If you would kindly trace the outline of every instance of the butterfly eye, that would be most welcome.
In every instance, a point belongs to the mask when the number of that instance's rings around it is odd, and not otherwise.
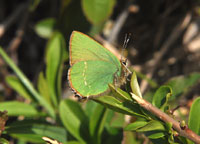
[[[127,62],[126,64],[126,61],[122,61],[122,64],[126,66]]]
[[[128,66],[128,60],[126,59],[121,61],[122,65],[127,66]]]

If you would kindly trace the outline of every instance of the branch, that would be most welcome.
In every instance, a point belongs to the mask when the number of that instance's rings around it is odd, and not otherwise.
[[[153,106],[152,104],[136,95],[132,93],[131,94],[133,99],[137,101],[140,106],[149,111],[165,122],[167,123],[171,123],[173,127],[179,134],[180,135],[187,138],[196,143],[200,143],[200,136],[199,136],[187,127],[185,129],[181,129],[180,124],[180,123],[175,120],[165,113],[163,112],[159,109]]]
[[[26,4],[23,4],[19,5],[16,9],[4,22],[0,24],[0,39],[2,37],[5,32],[13,23],[17,21],[19,17],[25,9],[27,7]]]
[[[25,28],[29,17],[30,11],[28,8],[29,8],[29,3],[28,3],[24,6],[26,6],[24,9],[24,15],[21,17],[24,19],[22,19],[18,28],[16,31],[15,37],[13,38],[9,44],[8,49],[10,53],[11,58],[17,63],[17,50],[19,46],[22,41],[25,31]]]
[[[175,27],[173,31],[169,37],[164,43],[161,48],[159,52],[155,53],[153,59],[149,61],[148,61],[146,65],[149,66],[151,67],[149,68],[148,69],[148,73],[146,75],[150,80],[153,76],[161,60],[166,53],[170,47],[179,37],[188,25],[190,23],[191,19],[191,13],[188,13],[180,23]],[[148,86],[148,85],[147,81],[143,80],[141,83],[141,92],[144,93]]]

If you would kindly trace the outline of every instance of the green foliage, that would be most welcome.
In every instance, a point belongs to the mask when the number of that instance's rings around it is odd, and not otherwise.
[[[6,79],[7,84],[13,89],[16,91],[22,96],[26,99],[29,100],[33,100],[33,98],[30,94],[29,92],[23,84],[20,80],[18,80],[20,79],[15,76],[7,76]]]
[[[200,135],[200,117],[199,113],[200,107],[200,97],[196,99],[193,103],[190,111],[189,120],[188,124],[189,128],[199,135]]]
[[[40,72],[38,79],[37,87],[39,92],[45,99],[50,105],[51,103],[50,90],[49,91],[48,83],[44,76],[44,73],[42,72]]]
[[[49,114],[53,117],[55,117],[55,114],[53,109],[45,100],[35,89],[31,83],[21,71],[8,56],[3,50],[0,46],[0,54],[10,67],[11,67],[18,77],[20,81],[26,88],[31,94],[41,105],[45,107]]]
[[[189,88],[197,83],[200,78],[200,73],[193,73],[187,76],[181,76],[175,77],[170,80],[165,84],[169,85],[172,89],[173,93],[171,97],[171,99],[175,99],[176,98],[182,94],[188,92],[186,91],[190,90]]]
[[[91,116],[90,119],[89,128],[90,134],[92,137],[92,139],[93,143],[100,144],[101,144],[101,135],[103,131],[107,115],[107,111],[108,111],[106,108],[101,105],[98,105],[94,110],[94,111]]]
[[[1,102],[0,105],[0,111],[7,110],[8,112],[8,116],[18,116],[22,115],[26,117],[31,117],[40,116],[40,114],[37,110],[37,109],[32,106],[34,105],[30,105],[22,102],[14,101],[11,101],[7,102]]]
[[[87,142],[83,139],[87,137],[88,137],[87,135],[89,135],[88,126],[88,120],[83,110],[79,104],[71,100],[63,100],[60,104],[59,109],[61,121],[62,121],[64,125],[72,135],[82,143],[86,143]],[[86,137],[85,136],[86,134]]]
[[[42,139],[42,137],[47,136],[45,137],[50,137],[57,140],[61,142],[65,142],[67,139],[67,134],[65,129],[61,127],[53,126],[47,123],[42,121],[28,120],[25,120],[21,121],[15,122],[9,125],[8,126],[6,129],[6,133],[7,133],[13,136],[14,137],[24,141],[27,141],[35,143],[39,143],[44,142]]]
[[[152,104],[157,107],[161,109],[165,109],[166,106],[168,102],[169,97],[172,95],[172,91],[170,87],[168,86],[161,86],[155,93],[153,97]]]
[[[115,4],[115,0],[82,0],[82,4],[83,10],[85,14],[85,15],[90,22],[95,25],[97,25],[105,21],[105,19],[109,17],[111,14]]]
[[[9,144],[9,141],[5,140],[7,139],[1,138],[0,139],[0,143],[3,144]]]
[[[129,124],[124,128],[124,130],[129,131],[134,131],[140,128],[145,126],[145,124],[146,126],[148,122],[144,121],[136,121],[136,122]]]
[[[52,34],[56,23],[56,20],[52,18],[49,18],[42,20],[38,22],[35,26],[35,30],[38,35],[43,38],[47,38],[46,39],[51,37]]]
[[[130,83],[132,91],[134,94],[140,97],[142,97],[142,95],[140,91],[139,85],[137,79],[135,71],[132,75],[131,79],[131,83]]]
[[[63,37],[59,32],[55,32],[54,34],[48,42],[46,56],[46,62],[47,66],[46,71],[46,77],[48,85],[50,91],[50,95],[53,103],[56,108],[58,105],[58,101],[60,100],[61,92],[61,73],[63,68],[62,64],[64,59],[66,59],[66,54],[64,55],[66,52],[65,41]]]

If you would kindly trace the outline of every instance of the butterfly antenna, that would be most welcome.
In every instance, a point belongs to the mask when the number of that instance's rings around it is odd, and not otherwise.
[[[124,41],[123,46],[121,58],[122,62],[123,60],[125,50],[126,49],[131,36],[131,33],[127,34],[126,33]],[[126,64],[127,63],[127,59],[123,62]]]

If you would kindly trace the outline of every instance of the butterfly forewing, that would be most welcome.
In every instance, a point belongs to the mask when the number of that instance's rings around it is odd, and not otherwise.
[[[119,61],[115,55],[111,53],[108,49],[105,48],[97,42],[86,35],[82,33],[75,31],[74,31],[71,36],[70,41],[70,64],[72,65],[77,62],[81,61],[94,60],[99,60],[106,61],[112,63],[117,67],[121,67],[121,65]]]

